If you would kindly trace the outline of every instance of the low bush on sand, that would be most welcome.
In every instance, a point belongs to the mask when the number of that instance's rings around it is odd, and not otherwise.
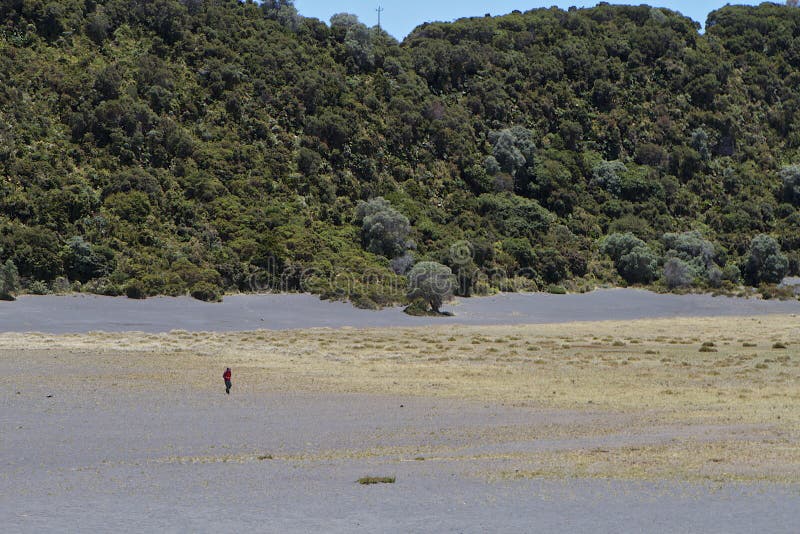
[[[358,483],[364,485],[391,483],[395,483],[396,477],[393,476],[389,477],[375,477],[369,476],[367,477],[363,477],[357,480]]]

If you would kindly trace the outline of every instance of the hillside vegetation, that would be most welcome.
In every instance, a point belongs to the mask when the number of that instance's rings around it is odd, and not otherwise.
[[[710,14],[705,35],[693,21],[664,8],[601,5],[592,9],[549,9],[421,25],[400,44],[378,28],[367,28],[351,15],[335,15],[329,24],[299,16],[288,0],[270,0],[262,4],[229,0],[8,0],[0,7],[0,259],[30,293],[72,289],[136,297],[187,294],[213,301],[224,291],[306,290],[372,307],[405,299],[405,275],[417,261],[440,261],[456,274],[458,294],[554,286],[576,290],[598,284],[653,284],[671,289],[773,283],[800,269],[800,93],[800,9],[770,4],[753,7],[729,6]]]

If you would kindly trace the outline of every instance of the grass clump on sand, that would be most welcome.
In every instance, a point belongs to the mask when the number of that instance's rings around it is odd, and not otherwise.
[[[772,346],[773,349],[786,349],[787,347],[788,346],[784,343],[780,342],[775,342]]]
[[[363,477],[357,480],[358,483],[362,485],[383,484],[391,484],[396,482],[396,476],[386,477],[373,477],[369,476],[367,477]]]
[[[714,352],[718,352],[719,351],[715,348],[715,343],[710,341],[707,341],[702,344],[699,350],[699,352],[708,353]]]

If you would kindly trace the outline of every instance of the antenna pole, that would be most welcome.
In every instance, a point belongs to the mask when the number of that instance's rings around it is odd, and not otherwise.
[[[380,29],[381,25],[381,13],[385,10],[380,6],[377,7],[376,11],[378,14],[378,26]]]

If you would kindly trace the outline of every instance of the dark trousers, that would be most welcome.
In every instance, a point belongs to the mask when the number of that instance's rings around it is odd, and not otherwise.
[[[226,393],[228,395],[232,386],[231,380],[226,379],[225,381]]]

